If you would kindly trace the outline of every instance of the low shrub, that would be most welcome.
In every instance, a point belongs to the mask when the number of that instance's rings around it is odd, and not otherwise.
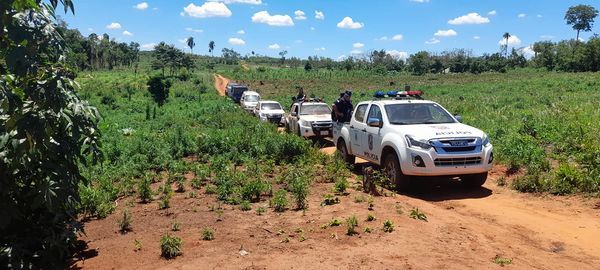
[[[182,242],[181,238],[177,237],[174,237],[168,234],[162,237],[160,243],[161,252],[161,256],[167,259],[171,259],[181,255],[182,253]]]

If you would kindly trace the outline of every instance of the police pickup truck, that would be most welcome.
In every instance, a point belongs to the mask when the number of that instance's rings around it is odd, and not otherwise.
[[[490,143],[486,133],[476,128],[460,123],[462,118],[451,114],[440,105],[432,101],[423,100],[421,91],[398,92],[393,90],[387,93],[380,91],[375,94],[375,99],[357,104],[349,123],[336,123],[333,128],[333,139],[337,149],[347,163],[354,163],[357,156],[382,167],[385,172],[397,189],[402,190],[407,188],[413,176],[438,176],[461,177],[461,182],[469,186],[480,186],[484,184],[493,161],[493,147]]]
[[[332,137],[332,127],[333,123],[331,117],[331,108],[325,103],[318,99],[309,99],[307,100],[295,101],[290,109],[290,113],[285,115],[285,128],[287,132],[294,133],[306,138]]]

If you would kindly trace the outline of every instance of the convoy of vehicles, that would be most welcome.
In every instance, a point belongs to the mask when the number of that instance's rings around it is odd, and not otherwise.
[[[310,99],[312,100],[300,101],[294,102],[290,109],[290,113],[285,115],[285,127],[288,132],[297,134],[300,136],[307,138],[332,137],[332,130],[333,122],[331,116],[331,108],[325,103],[319,100]]]
[[[240,104],[245,110],[249,112],[253,112],[257,104],[260,100],[261,98],[259,94],[257,92],[253,91],[247,91],[243,92],[241,97],[240,100]]]
[[[285,113],[279,102],[260,100],[260,95],[241,84],[229,83],[227,87],[227,95],[240,104],[246,110],[252,113],[262,121],[285,125],[285,131],[307,138],[318,138],[333,137],[333,142],[345,161],[351,164],[359,157],[383,168],[396,188],[400,190],[405,189],[416,176],[435,176],[460,177],[462,183],[471,186],[480,186],[484,184],[493,162],[493,148],[484,132],[476,128],[463,124],[460,116],[454,116],[439,104],[421,98],[422,91],[402,91],[378,92],[374,100],[357,103],[349,123],[333,123],[331,116],[331,108],[320,99],[294,100],[289,113]]]
[[[253,113],[254,115],[264,122],[270,122],[279,125],[283,124],[283,116],[285,113],[282,107],[279,102],[275,101],[270,101],[266,100],[264,101],[259,101],[255,107]]]
[[[346,162],[353,163],[357,156],[382,167],[399,190],[407,188],[413,176],[459,176],[464,184],[471,186],[480,186],[484,184],[493,161],[493,148],[486,134],[478,129],[461,123],[461,116],[453,116],[440,105],[432,101],[411,99],[407,93],[400,93],[400,98],[380,99],[358,103],[349,123],[337,123],[333,129],[333,139],[336,147]]]

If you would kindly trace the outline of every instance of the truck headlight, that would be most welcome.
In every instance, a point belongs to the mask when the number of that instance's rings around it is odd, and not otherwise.
[[[304,120],[300,120],[300,125],[306,127],[311,127],[312,125],[313,124],[309,121]]]
[[[259,117],[262,118],[266,118],[266,115],[262,113],[259,113]]]
[[[406,140],[409,147],[418,147],[427,150],[432,148],[431,144],[425,140],[419,140],[415,139],[410,136],[406,135]]]
[[[488,138],[487,134],[484,133],[483,137],[482,138],[482,145],[485,147],[489,145],[490,144],[489,140],[489,136]]]

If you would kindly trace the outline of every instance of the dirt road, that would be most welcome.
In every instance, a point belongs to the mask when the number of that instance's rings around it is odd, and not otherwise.
[[[88,269],[466,269],[500,269],[494,258],[511,259],[508,269],[600,269],[600,200],[580,197],[561,197],[524,194],[496,184],[501,177],[511,180],[503,166],[495,166],[483,188],[466,189],[456,182],[445,180],[421,180],[410,193],[402,194],[387,192],[387,196],[373,198],[373,210],[368,209],[367,194],[351,189],[348,195],[338,197],[341,203],[329,206],[320,206],[324,195],[331,193],[332,183],[316,183],[311,190],[308,210],[276,213],[264,202],[253,204],[253,211],[243,212],[236,206],[219,204],[215,196],[204,194],[204,188],[198,192],[198,198],[188,198],[187,194],[176,193],[171,201],[172,207],[167,210],[158,210],[156,203],[138,204],[136,198],[129,198],[122,202],[114,214],[103,220],[87,222],[85,239],[89,247],[84,259],[74,262],[73,267]],[[170,260],[160,259],[159,239],[167,233],[183,238],[183,256]],[[128,203],[133,217],[133,231],[124,235],[118,233],[117,220]],[[358,235],[346,236],[345,219],[353,215],[358,219]],[[428,222],[412,219],[407,216],[414,207],[427,214]],[[201,241],[202,229],[208,227],[215,231],[214,241]],[[394,222],[395,230],[389,234],[382,230],[382,222],[388,219]],[[357,183],[361,180],[360,169],[365,163],[359,162],[350,183]],[[322,224],[329,223],[333,217],[342,220],[342,226],[322,228]],[[215,75],[215,84],[224,87],[228,79]],[[171,226],[175,221],[181,223],[181,231],[171,232]],[[259,216],[254,210],[263,206],[267,211]],[[364,221],[369,213],[377,219],[371,222]],[[335,150],[328,146],[321,151],[331,153]],[[372,233],[363,232],[367,227],[373,229]],[[135,240],[140,243],[136,249]]]
[[[215,85],[214,85],[217,90],[219,94],[219,95],[224,96],[226,95],[226,87],[230,80],[218,74],[214,74]]]

